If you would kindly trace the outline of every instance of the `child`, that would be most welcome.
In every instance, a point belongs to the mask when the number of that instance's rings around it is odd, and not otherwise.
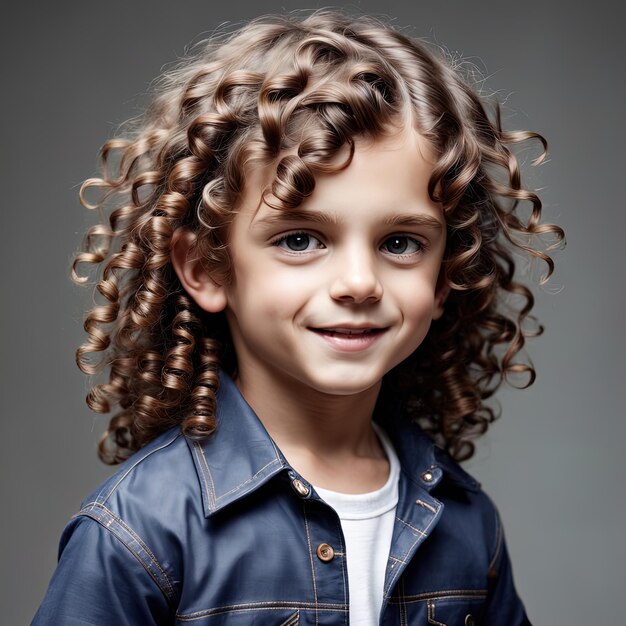
[[[544,140],[536,133],[502,131],[497,110],[491,119],[473,89],[439,55],[376,20],[322,10],[302,20],[291,17],[261,17],[228,37],[216,38],[163,77],[151,106],[133,131],[104,145],[102,177],[86,181],[81,197],[86,206],[112,209],[108,224],[92,228],[74,264],[74,278],[81,263],[104,266],[97,288],[105,300],[86,316],[87,342],[77,350],[78,366],[89,375],[110,367],[109,383],[95,385],[87,397],[90,408],[103,413],[120,404],[99,447],[104,462],[124,462],[119,471],[88,497],[63,533],[58,566],[33,624],[277,624],[478,624],[512,626],[529,623],[515,589],[499,516],[490,500],[456,462],[473,455],[472,439],[484,432],[495,415],[484,403],[506,376],[535,373],[516,359],[529,332],[522,327],[534,303],[530,291],[514,280],[514,250],[545,261],[550,275],[553,261],[533,244],[534,235],[564,236],[556,225],[540,225],[541,202],[521,186],[518,163],[508,146],[530,139]],[[531,203],[530,218],[518,216],[518,203]],[[100,189],[101,197],[90,205],[84,192]]]

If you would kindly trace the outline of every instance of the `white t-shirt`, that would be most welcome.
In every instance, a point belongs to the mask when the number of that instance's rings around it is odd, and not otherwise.
[[[345,539],[349,589],[350,626],[370,626],[378,622],[383,599],[384,579],[392,538],[395,515],[398,499],[398,482],[400,470],[399,460],[390,441],[384,432],[373,423],[373,427],[378,435],[390,465],[390,473],[385,485],[376,491],[360,494],[346,494],[315,487],[319,496],[337,512]]]

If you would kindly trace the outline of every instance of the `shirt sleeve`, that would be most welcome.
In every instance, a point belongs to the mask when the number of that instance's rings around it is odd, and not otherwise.
[[[513,578],[512,568],[501,521],[498,513],[496,511],[496,545],[489,569],[489,575],[487,605],[484,621],[484,626],[500,626],[504,624],[508,626],[532,626],[526,614],[523,604],[516,591]]]
[[[58,565],[54,573],[43,601],[30,626],[77,626],[87,624],[97,626],[165,625],[174,623],[174,614],[160,588],[133,553],[116,537],[99,523],[87,517],[81,516],[73,521],[64,534]]]

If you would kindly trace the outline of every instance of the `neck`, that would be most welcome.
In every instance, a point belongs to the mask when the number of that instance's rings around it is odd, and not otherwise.
[[[259,380],[257,375],[249,377],[240,374],[236,380],[238,388],[270,434],[280,447],[281,442],[292,447],[298,447],[332,451],[348,451],[358,452],[364,436],[371,432],[371,420],[380,388],[380,383],[358,394],[348,396],[328,394],[312,389],[293,380],[272,376],[270,381]]]
[[[380,388],[380,384],[354,395],[346,396],[322,393],[277,373],[266,378],[256,375],[248,377],[244,371],[235,379],[239,390],[257,415],[272,438],[293,467],[310,481],[319,486],[350,492],[359,492],[381,487],[388,474],[388,466],[385,454],[371,426],[371,420]],[[353,472],[345,473],[347,467],[360,471],[363,476],[355,476]]]

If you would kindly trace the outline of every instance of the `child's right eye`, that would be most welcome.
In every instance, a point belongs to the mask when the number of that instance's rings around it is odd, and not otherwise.
[[[272,243],[274,245],[283,249],[289,252],[307,252],[315,249],[319,249],[324,247],[320,240],[313,236],[307,233],[300,233],[291,233],[283,236]]]

